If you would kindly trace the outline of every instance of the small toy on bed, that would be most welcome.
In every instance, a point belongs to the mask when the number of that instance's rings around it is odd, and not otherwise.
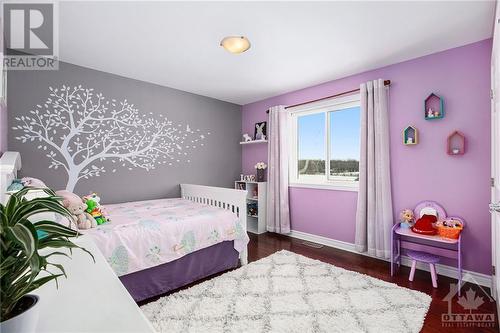
[[[14,179],[7,189],[7,192],[16,192],[26,187],[40,188],[44,188],[48,187],[44,184],[44,182],[36,178],[28,177],[24,177],[21,179]]]
[[[22,184],[26,187],[43,188],[47,188],[47,187],[44,182],[39,179],[31,177],[23,177],[21,180]]]
[[[407,228],[407,229],[413,226],[414,218],[414,214],[412,210],[410,209],[405,209],[401,212],[400,217],[401,221],[400,226],[403,228]]]
[[[56,191],[57,195],[63,198],[63,206],[67,208],[71,212],[73,216],[73,221],[69,221],[70,223],[69,227],[71,228],[73,223],[76,224],[77,228],[82,230],[92,228],[97,226],[95,219],[91,215],[86,212],[87,206],[86,204],[82,202],[81,198],[71,192],[64,190],[60,191]]]
[[[90,214],[95,220],[98,225],[100,225],[104,223],[111,221],[105,217],[103,213],[99,201],[100,203],[100,197],[96,194],[98,193],[93,192],[88,195],[83,197],[82,199],[83,201],[87,206],[86,212]]]
[[[8,186],[7,191],[8,192],[16,192],[21,190],[24,188],[24,184],[23,184],[21,179],[14,179],[10,185]]]

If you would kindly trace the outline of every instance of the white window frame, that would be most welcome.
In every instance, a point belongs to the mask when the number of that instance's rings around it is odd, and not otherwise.
[[[330,164],[328,162],[330,151],[330,112],[341,110],[348,108],[360,106],[360,94],[354,94],[347,96],[334,98],[307,104],[295,107],[289,109],[290,113],[289,139],[289,187],[295,187],[314,188],[321,189],[351,191],[358,191],[359,186],[359,182],[334,180],[330,179]],[[316,178],[305,179],[303,174],[299,179],[298,170],[298,116],[317,114],[319,113],[325,113],[325,133],[326,139],[325,150],[325,176],[321,179]]]

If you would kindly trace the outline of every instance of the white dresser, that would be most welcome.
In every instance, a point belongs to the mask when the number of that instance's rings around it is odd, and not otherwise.
[[[94,243],[88,236],[81,236],[74,242],[93,253],[96,262],[94,263],[89,255],[77,249],[73,251],[72,259],[61,256],[50,257],[53,260],[64,265],[68,278],[58,278],[59,288],[57,290],[54,282],[50,282],[33,293],[40,296],[40,314],[37,332],[55,333],[84,332],[154,332],[153,327],[129,294]]]

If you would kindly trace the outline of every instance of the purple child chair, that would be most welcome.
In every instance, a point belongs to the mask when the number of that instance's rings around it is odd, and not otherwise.
[[[411,270],[409,277],[409,281],[413,281],[416,268],[417,261],[423,262],[429,264],[432,282],[433,287],[437,289],[437,276],[435,266],[435,264],[439,262],[440,257],[435,255],[425,252],[409,250],[408,249],[407,254],[412,260]]]

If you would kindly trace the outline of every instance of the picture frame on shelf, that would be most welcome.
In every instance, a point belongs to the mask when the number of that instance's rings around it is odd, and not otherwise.
[[[265,121],[263,122],[261,122],[255,123],[254,132],[254,140],[267,140],[267,122]]]

